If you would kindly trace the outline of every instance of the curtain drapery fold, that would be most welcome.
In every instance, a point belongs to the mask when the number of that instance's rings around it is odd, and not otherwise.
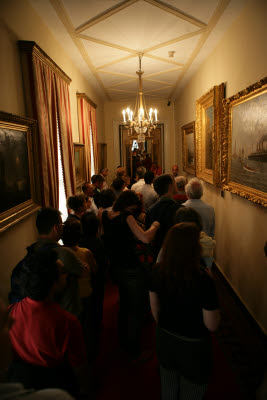
[[[91,115],[91,105],[82,97],[78,96],[77,98],[78,104],[79,125],[80,135],[80,140],[85,146],[85,163],[86,181],[90,183],[91,175],[91,146],[90,137]]]
[[[97,138],[97,133],[96,114],[96,109],[91,106],[90,105],[91,111],[91,126],[92,130],[93,146],[94,163],[95,169],[95,171],[98,175],[98,157]]]
[[[41,190],[42,202],[44,206],[58,207],[59,199],[58,166],[57,130],[56,99],[55,91],[54,74],[52,70],[41,61],[38,57],[33,54],[32,63],[33,61],[33,71],[37,118],[38,122],[39,132],[38,143],[39,141],[39,154],[41,170]]]
[[[69,88],[67,83],[59,76],[55,75],[56,88],[58,117],[59,133],[63,174],[66,196],[67,198],[75,193],[75,177],[74,154],[73,139],[72,134],[71,113],[70,109]]]
[[[67,82],[39,57],[33,51],[32,56],[32,64],[34,87],[34,93],[35,103],[33,109],[37,114],[33,116],[38,120],[39,136],[40,179],[42,202],[43,206],[59,207],[59,188],[58,153],[58,132],[59,138],[66,198],[75,193],[75,178],[74,157],[69,92],[69,87]]]

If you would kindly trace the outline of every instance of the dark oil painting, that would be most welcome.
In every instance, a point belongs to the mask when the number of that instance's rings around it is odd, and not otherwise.
[[[31,193],[29,169],[28,158],[28,152],[26,132],[13,129],[4,128],[0,128],[0,185],[1,189],[0,204],[0,213],[1,213],[22,203],[30,199],[31,199]]]

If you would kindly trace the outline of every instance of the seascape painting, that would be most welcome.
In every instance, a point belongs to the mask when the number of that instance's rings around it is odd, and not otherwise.
[[[213,149],[212,142],[213,122],[213,112],[214,114],[213,105],[205,110],[205,168],[208,169],[213,169]]]
[[[230,181],[267,193],[267,92],[247,100],[237,105],[232,107],[232,139],[231,160]]]
[[[0,185],[1,189],[0,204],[0,213],[1,213],[26,201],[31,199],[31,191],[29,170],[28,157],[28,149],[26,132],[24,131],[15,130],[2,127],[0,130]]]

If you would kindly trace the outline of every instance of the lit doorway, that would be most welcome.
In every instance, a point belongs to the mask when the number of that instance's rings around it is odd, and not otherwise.
[[[137,134],[129,136],[128,133],[128,129],[123,125],[119,126],[120,154],[120,165],[126,167],[127,175],[131,177],[133,181],[135,177],[135,171],[138,166],[142,164],[142,156],[144,151],[148,154],[152,161],[157,163],[163,170],[164,162],[164,151],[163,146],[164,124],[158,124],[157,128],[151,131],[151,137],[146,137],[146,141],[142,143],[138,143],[137,138]]]

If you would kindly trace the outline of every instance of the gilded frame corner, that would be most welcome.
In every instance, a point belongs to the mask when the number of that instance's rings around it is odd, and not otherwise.
[[[183,154],[183,170],[189,173],[189,174],[196,175],[196,147],[195,128],[195,121],[192,122],[185,125],[181,128],[182,132],[182,136]],[[190,135],[188,134],[193,134],[193,142],[194,146],[193,155],[194,162],[193,163],[189,163],[188,156],[188,151],[189,151],[187,139],[187,135]]]
[[[233,109],[234,107],[267,93],[267,76],[265,78],[248,87],[227,99],[223,99],[223,124],[222,147],[221,172],[223,189],[240,196],[262,206],[267,207],[267,192],[262,191],[240,183],[231,180],[231,174],[233,157],[238,158],[244,169],[251,173],[256,173],[257,171],[251,168],[243,162],[241,153],[240,157],[236,154],[232,154],[232,144],[235,136],[232,129],[233,121]],[[265,157],[267,157],[267,148],[266,153]],[[262,111],[266,113],[266,109]],[[266,133],[267,131],[267,125],[266,127]]]
[[[223,108],[222,101],[224,97],[224,83],[221,84],[212,88],[196,102],[196,122],[195,126],[196,138],[196,176],[211,184],[219,185],[221,180],[221,169],[220,165],[221,155],[220,145],[221,141],[221,132],[223,117]],[[211,143],[210,150],[211,166],[207,166],[206,148],[207,150],[207,134],[206,129],[207,123],[207,110],[211,110],[212,114],[212,122],[209,133]]]
[[[0,234],[4,231],[33,213],[39,209],[40,205],[40,187],[37,173],[38,169],[38,151],[36,129],[36,121],[29,118],[22,117],[0,111],[0,133],[2,136],[2,140],[0,151],[5,153],[0,154],[3,173],[1,175],[1,193],[2,199],[0,217]],[[9,147],[9,143],[13,143],[13,147]],[[20,142],[21,138],[24,143]]]

